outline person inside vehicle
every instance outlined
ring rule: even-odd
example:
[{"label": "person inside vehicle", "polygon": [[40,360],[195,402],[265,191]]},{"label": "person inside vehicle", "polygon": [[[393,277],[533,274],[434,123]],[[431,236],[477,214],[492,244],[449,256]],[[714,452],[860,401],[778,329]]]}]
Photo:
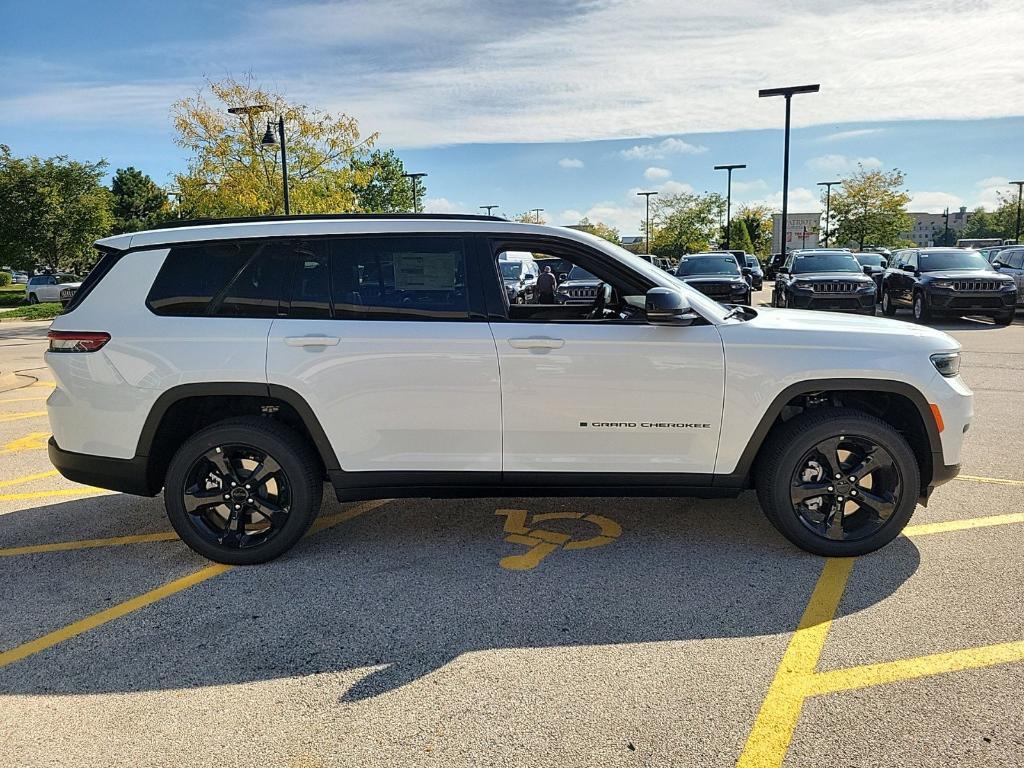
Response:
[{"label": "person inside vehicle", "polygon": [[544,304],[554,304],[558,282],[550,266],[544,266],[542,272],[539,276],[537,282],[538,302]]}]

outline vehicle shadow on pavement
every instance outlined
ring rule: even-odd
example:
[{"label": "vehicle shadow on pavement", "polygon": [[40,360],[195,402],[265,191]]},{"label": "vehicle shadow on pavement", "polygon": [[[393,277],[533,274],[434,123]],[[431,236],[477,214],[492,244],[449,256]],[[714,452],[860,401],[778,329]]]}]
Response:
[{"label": "vehicle shadow on pavement", "polygon": [[[793,549],[766,523],[752,493],[735,500],[628,499],[396,501],[310,537],[281,559],[266,565],[230,571],[0,670],[0,693],[81,694],[191,688],[334,673],[341,703],[382,695],[437,671],[463,653],[486,650],[754,637],[794,631],[821,572],[824,560]],[[81,500],[0,516],[0,546],[40,543],[39,528],[85,535],[83,520],[92,520],[96,537],[163,529],[161,503],[118,495],[88,499],[94,511],[83,513]],[[623,533],[602,547],[555,551],[530,570],[505,570],[501,558],[522,553],[525,547],[508,541],[497,509],[526,509],[532,514],[570,511],[603,516],[620,524]],[[122,582],[157,571],[159,584],[205,564],[177,541],[89,550],[90,574],[104,573]],[[919,553],[910,540],[901,537],[857,567],[869,577],[852,580],[839,613],[855,613],[888,597],[918,569]],[[39,599],[61,610],[61,626],[111,605],[76,598],[82,568],[77,552],[33,555],[59,576],[47,580],[44,594],[34,594],[30,576],[16,587],[24,607]],[[9,602],[0,611],[0,622],[19,622],[28,612]],[[583,538],[572,519],[546,523],[545,528]],[[8,561],[9,580],[19,581],[17,565]],[[142,582],[128,597],[157,586]],[[331,502],[323,514],[350,508]]]}]

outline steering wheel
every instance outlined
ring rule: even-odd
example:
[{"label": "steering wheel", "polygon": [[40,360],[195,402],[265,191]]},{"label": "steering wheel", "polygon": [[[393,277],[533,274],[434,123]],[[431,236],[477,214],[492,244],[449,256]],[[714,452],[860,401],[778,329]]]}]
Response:
[{"label": "steering wheel", "polygon": [[612,298],[612,287],[606,283],[601,283],[597,289],[593,304],[587,318],[591,320],[598,319],[604,319],[606,308],[611,302]]}]

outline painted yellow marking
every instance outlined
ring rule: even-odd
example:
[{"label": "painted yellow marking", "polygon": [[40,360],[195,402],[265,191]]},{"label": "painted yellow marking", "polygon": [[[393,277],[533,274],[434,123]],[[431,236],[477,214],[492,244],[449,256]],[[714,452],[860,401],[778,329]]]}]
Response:
[{"label": "painted yellow marking", "polygon": [[45,400],[49,395],[37,395],[37,396],[13,398],[5,399],[0,399],[0,404],[12,403],[17,402],[25,402],[32,401]]},{"label": "painted yellow marking", "polygon": [[1024,641],[1010,642],[929,655],[885,663],[860,666],[815,674],[808,688],[808,695],[819,695],[909,680],[957,671],[982,668],[1012,662],[1024,661]]},{"label": "painted yellow marking", "polygon": [[[233,569],[230,565],[214,564],[181,578],[174,580],[154,589],[28,642],[0,654],[0,668],[18,661],[121,617],[139,610],[158,601]],[[318,521],[321,525],[311,527],[310,533],[337,525],[387,503],[391,500],[377,500],[362,504]]]},{"label": "painted yellow marking", "polygon": [[764,768],[781,765],[796,727],[804,701],[807,679],[814,671],[823,648],[830,627],[855,561],[849,558],[827,560],[799,624],[789,643],[737,764],[738,768]]},{"label": "painted yellow marking", "polygon": [[988,516],[967,519],[906,526],[903,531],[903,535],[910,537],[958,531],[993,526],[1020,523],[1024,522],[1024,513],[1012,513],[1008,514]]},{"label": "painted yellow marking", "polygon": [[[497,509],[495,514],[506,518],[504,529],[507,543],[522,545],[530,548],[527,552],[502,558],[499,563],[501,567],[510,570],[529,570],[536,567],[546,557],[561,548],[568,550],[585,549],[604,545],[615,541],[623,532],[618,523],[606,517],[573,512],[558,512],[535,514],[527,526],[528,511],[520,509]],[[535,527],[539,524],[551,520],[582,520],[598,527],[600,534],[586,539],[573,539],[571,535]]]},{"label": "painted yellow marking", "polygon": [[35,412],[16,413],[0,414],[0,423],[10,422],[15,421],[46,416],[47,412],[45,411],[33,411]]},{"label": "painted yellow marking", "polygon": [[93,495],[104,494],[108,492],[103,489],[86,486],[83,486],[78,488],[47,491],[25,492],[20,493],[0,494],[0,501],[10,501],[74,496]]},{"label": "painted yellow marking", "polygon": [[964,475],[958,475],[955,479],[962,481],[1015,486],[1019,486],[1024,487],[1024,480],[1019,480],[1000,478],[993,478],[980,476]]},{"label": "painted yellow marking", "polygon": [[31,482],[35,480],[51,477],[59,474],[55,469],[7,480],[0,480],[0,488],[7,487],[19,484]]},{"label": "painted yellow marking", "polygon": [[77,550],[82,549],[118,546],[122,545],[179,540],[177,535],[174,531],[116,537],[80,540],[33,545],[0,549],[0,557],[6,557],[30,554]]},{"label": "painted yellow marking", "polygon": [[43,388],[54,389],[56,386],[55,382],[49,381],[37,381],[27,386],[32,387],[39,387]]},{"label": "painted yellow marking", "polygon": [[5,454],[34,449],[45,449],[50,436],[50,432],[33,432],[23,437],[7,443],[0,450],[0,454]]}]

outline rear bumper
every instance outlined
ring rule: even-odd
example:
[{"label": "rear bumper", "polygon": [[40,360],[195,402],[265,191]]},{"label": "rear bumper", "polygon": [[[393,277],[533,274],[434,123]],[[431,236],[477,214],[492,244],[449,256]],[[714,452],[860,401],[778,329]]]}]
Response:
[{"label": "rear bumper", "polygon": [[65,478],[74,482],[135,495],[154,496],[159,492],[159,487],[153,488],[147,476],[148,461],[146,456],[123,459],[76,453],[61,449],[52,436],[48,442],[48,455],[51,463]]}]

